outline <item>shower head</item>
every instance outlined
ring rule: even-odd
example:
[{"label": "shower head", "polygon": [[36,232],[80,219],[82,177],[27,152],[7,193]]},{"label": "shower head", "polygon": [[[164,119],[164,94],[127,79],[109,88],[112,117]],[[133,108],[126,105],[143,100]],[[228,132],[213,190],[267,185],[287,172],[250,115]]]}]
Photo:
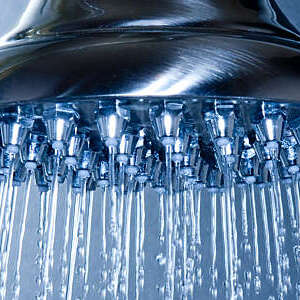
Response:
[{"label": "shower head", "polygon": [[[39,220],[37,259],[38,272],[36,297],[43,300],[50,297],[71,300],[78,295],[84,299],[167,299],[191,299],[202,298],[240,300],[245,299],[295,299],[300,297],[300,195],[299,191],[300,155],[299,41],[300,27],[297,12],[300,8],[296,0],[288,4],[280,0],[230,1],[204,0],[117,1],[113,0],[32,0],[14,4],[6,26],[0,25],[0,130],[1,134],[0,173],[0,299],[33,298],[26,291],[22,270],[27,233],[30,229],[30,219]],[[38,203],[39,216],[34,215],[31,204]],[[14,236],[18,252],[13,253]],[[157,264],[152,260],[156,251],[161,252],[156,256]],[[149,265],[156,265],[159,271],[152,270]],[[18,212],[18,196],[22,207]],[[6,288],[12,283],[13,291]],[[12,228],[19,223],[19,230]],[[40,201],[32,201],[33,195]]]}]

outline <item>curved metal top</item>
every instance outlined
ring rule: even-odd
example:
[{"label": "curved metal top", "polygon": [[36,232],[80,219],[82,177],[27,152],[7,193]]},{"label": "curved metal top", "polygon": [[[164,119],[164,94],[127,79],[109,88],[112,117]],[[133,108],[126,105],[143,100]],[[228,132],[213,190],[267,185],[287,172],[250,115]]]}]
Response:
[{"label": "curved metal top", "polygon": [[214,0],[161,0],[157,1],[139,0],[30,0],[24,8],[15,6],[15,26],[6,29],[0,24],[3,33],[0,37],[0,102],[38,101],[42,99],[92,99],[105,96],[121,97],[171,96],[173,95],[191,97],[219,96],[282,99],[288,101],[300,101],[298,90],[300,84],[299,27],[300,23],[298,19],[300,5],[297,0],[290,1],[288,6],[283,0],[230,0],[226,1]]}]

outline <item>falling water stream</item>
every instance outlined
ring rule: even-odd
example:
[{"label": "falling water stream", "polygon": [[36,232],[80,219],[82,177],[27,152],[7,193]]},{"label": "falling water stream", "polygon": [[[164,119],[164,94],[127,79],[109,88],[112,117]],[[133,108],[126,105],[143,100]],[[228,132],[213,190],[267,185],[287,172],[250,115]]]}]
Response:
[{"label": "falling water stream", "polygon": [[[220,191],[213,187],[204,195],[203,188],[198,190],[196,186],[182,178],[183,192],[178,192],[179,202],[179,221],[176,221],[174,210],[175,204],[172,200],[177,197],[177,192],[170,194],[162,190],[156,193],[145,188],[145,183],[136,181],[130,174],[127,188],[124,194],[124,216],[121,245],[122,249],[121,269],[118,281],[119,287],[116,293],[120,299],[130,299],[131,293],[139,300],[147,287],[147,237],[147,208],[152,200],[156,202],[157,212],[157,240],[161,253],[160,264],[165,266],[166,279],[163,297],[174,300],[177,294],[181,294],[182,299],[192,299],[193,294],[206,293],[213,299],[218,299],[219,295],[227,295],[231,298],[246,299],[252,295],[266,294],[265,286],[272,287],[275,283],[276,290],[283,299],[291,292],[288,286],[288,276],[293,277],[288,266],[284,264],[288,253],[286,249],[287,229],[285,231],[285,239],[279,235],[286,223],[292,231],[294,257],[289,257],[290,264],[294,258],[296,266],[293,270],[299,270],[299,238],[295,233],[298,229],[296,205],[299,200],[292,181],[283,182],[288,202],[281,208],[285,218],[284,223],[280,222],[280,204],[282,197],[281,189],[271,184],[249,185],[229,186]],[[85,300],[92,291],[105,297],[105,291],[110,291],[110,282],[107,277],[108,253],[113,253],[113,241],[107,234],[108,215],[106,203],[110,198],[107,184],[100,187],[100,194],[90,190],[84,191],[87,185],[83,183],[81,190],[69,188],[65,199],[66,203],[65,221],[63,229],[62,260],[57,259],[54,252],[52,259],[51,254],[56,238],[50,235],[50,228],[54,227],[56,201],[61,201],[57,192],[49,196],[50,192],[40,192],[40,207],[36,255],[40,272],[38,276],[42,281],[44,292],[42,299],[47,299],[51,293],[52,277],[53,264],[61,264],[61,273],[60,298],[69,300],[74,299],[74,294],[81,294]],[[5,290],[13,286],[14,299],[20,299],[22,292],[22,264],[26,251],[23,245],[29,230],[26,225],[30,216],[29,203],[33,176],[29,173],[26,178],[24,193],[18,193],[19,187],[14,185],[11,192],[7,191],[7,201],[3,219],[6,224],[2,230],[2,239],[1,274],[4,296]],[[93,246],[99,248],[99,289],[93,290],[90,280],[94,267],[92,253]],[[93,213],[99,205],[101,220],[98,224],[101,235],[100,241],[94,238],[95,227]],[[74,285],[78,281],[77,267],[81,265],[79,255],[83,255],[83,269],[82,293]],[[19,230],[13,231],[13,226],[16,225],[15,212],[19,209],[17,202],[22,200],[22,215]],[[13,234],[19,235],[16,257],[10,254]],[[11,269],[9,263],[10,259],[16,259],[14,279],[11,283],[7,272]],[[197,284],[198,271],[202,269],[208,282],[203,286]],[[241,196],[238,207],[233,206],[233,191]],[[130,264],[132,251],[134,251],[134,270]],[[180,288],[176,288],[177,274],[181,274],[179,282]],[[58,180],[54,179],[53,188],[58,190]],[[134,283],[129,278],[133,271],[135,275]],[[83,242],[84,251],[80,252],[80,242]],[[244,293],[239,292],[239,286],[244,286]],[[165,205],[165,200],[168,196],[171,203]],[[149,192],[153,194],[151,200],[146,197]],[[130,292],[131,285],[135,286],[135,292]],[[205,231],[209,232],[208,236],[200,234]],[[83,222],[87,227],[79,229]],[[237,219],[243,225],[239,228]],[[200,254],[203,258],[196,260]],[[206,215],[202,218],[203,209]],[[205,292],[206,285],[210,290]],[[87,209],[83,210],[83,202]],[[181,266],[173,264],[180,262]],[[180,240],[175,240],[174,235]]]},{"label": "falling water stream", "polygon": [[22,257],[24,238],[26,228],[26,224],[28,212],[29,197],[30,193],[32,178],[32,174],[30,170],[27,176],[27,178],[25,182],[26,189],[25,190],[23,202],[23,210],[22,208],[23,214],[20,229],[19,236],[20,236],[18,248],[17,261],[15,276],[14,291],[14,298],[15,300],[19,299],[20,291],[20,286],[21,274],[20,272]]},{"label": "falling water stream", "polygon": [[[100,138],[94,138],[91,127],[79,125],[79,114],[73,106],[56,106],[34,119],[45,123],[37,137],[29,135],[30,127],[18,144],[3,142],[0,181],[0,299],[70,300],[115,299],[123,300],[144,299],[188,300],[193,299],[224,299],[237,300],[258,299],[279,300],[300,299],[300,178],[295,156],[300,145],[288,142],[291,136],[288,119],[280,109],[274,107],[247,129],[238,115],[239,104],[211,102],[203,116],[203,124],[187,125],[192,115],[181,103],[164,101],[151,108],[149,125],[145,126],[129,118],[122,110],[131,110],[118,104],[106,106],[102,103],[97,115]],[[273,133],[281,130],[281,137],[275,140]],[[276,122],[283,117],[285,126],[280,127]],[[12,118],[13,124],[20,121]],[[1,122],[1,131],[6,130]],[[265,120],[271,120],[266,127]],[[270,133],[272,126],[277,128]]]}]

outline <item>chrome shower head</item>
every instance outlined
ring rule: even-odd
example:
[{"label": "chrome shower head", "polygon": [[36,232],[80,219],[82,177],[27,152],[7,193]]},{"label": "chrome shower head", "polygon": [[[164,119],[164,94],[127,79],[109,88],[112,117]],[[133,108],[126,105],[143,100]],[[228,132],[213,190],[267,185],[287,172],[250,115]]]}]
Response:
[{"label": "chrome shower head", "polygon": [[[14,9],[14,17],[5,19],[19,25],[6,29],[0,24],[0,130],[1,134],[0,177],[0,300],[29,298],[21,275],[27,233],[32,225],[31,218],[39,220],[37,259],[38,263],[37,298],[45,300],[51,297],[93,299],[100,296],[104,299],[194,299],[198,298],[227,299],[287,299],[300,297],[300,195],[299,190],[300,156],[299,39],[300,29],[295,12],[300,6],[293,0],[293,10],[280,0],[267,1],[163,0],[150,5],[147,1],[75,0],[36,0],[24,4],[24,10]],[[31,203],[38,203],[39,216],[35,215]],[[158,266],[150,268],[156,250]],[[12,250],[13,236],[17,242],[15,255]],[[11,283],[14,287],[13,292],[7,288]],[[101,267],[101,281],[97,276]],[[160,293],[153,294],[157,286]],[[33,202],[33,195],[40,200]],[[13,224],[20,224],[18,231]]]}]

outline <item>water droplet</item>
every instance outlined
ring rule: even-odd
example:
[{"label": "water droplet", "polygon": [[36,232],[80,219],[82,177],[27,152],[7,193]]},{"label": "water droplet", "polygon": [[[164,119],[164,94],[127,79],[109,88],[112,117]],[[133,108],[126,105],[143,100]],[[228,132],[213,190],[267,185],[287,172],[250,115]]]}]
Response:
[{"label": "water droplet", "polygon": [[259,277],[257,276],[255,276],[254,279],[254,290],[257,295],[260,294],[261,288],[261,281]]},{"label": "water droplet", "polygon": [[218,292],[217,288],[210,288],[210,293],[213,299],[217,299],[218,297]]},{"label": "water droplet", "polygon": [[159,255],[157,255],[156,259],[160,266],[162,266],[166,264],[166,259],[161,252]]}]

